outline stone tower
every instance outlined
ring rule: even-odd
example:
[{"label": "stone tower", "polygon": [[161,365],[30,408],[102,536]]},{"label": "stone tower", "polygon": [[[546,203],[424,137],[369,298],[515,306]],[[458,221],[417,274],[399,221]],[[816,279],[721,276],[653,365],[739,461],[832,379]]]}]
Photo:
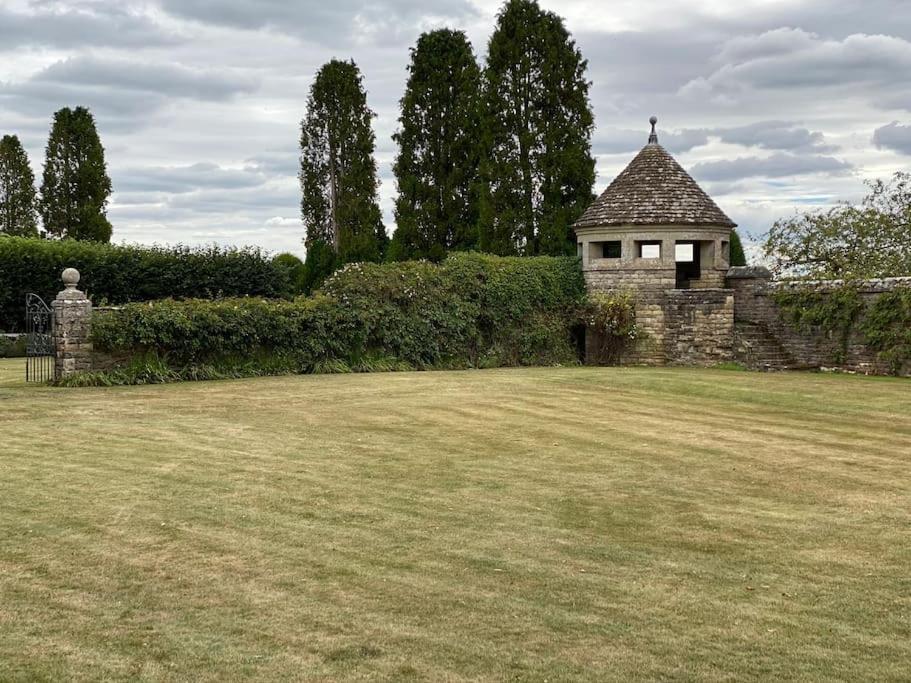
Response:
[{"label": "stone tower", "polygon": [[[583,271],[590,291],[627,291],[635,296],[638,323],[646,335],[625,360],[658,365],[679,362],[710,364],[729,358],[733,332],[733,299],[730,290],[724,289],[730,256],[730,234],[735,225],[693,179],[659,143],[655,129],[656,117],[652,117],[649,141],[574,225]],[[700,329],[681,342],[678,333],[688,334],[688,327],[705,323],[711,339],[700,340]],[[729,339],[714,339],[717,325],[729,330]],[[730,305],[730,316],[714,309]]]}]

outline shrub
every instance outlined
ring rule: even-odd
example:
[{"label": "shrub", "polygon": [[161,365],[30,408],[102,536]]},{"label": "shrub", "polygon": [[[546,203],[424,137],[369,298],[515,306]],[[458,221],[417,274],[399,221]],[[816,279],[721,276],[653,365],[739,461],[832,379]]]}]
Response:
[{"label": "shrub", "polygon": [[164,298],[208,298],[246,296],[291,297],[292,291],[288,270],[256,248],[223,248],[212,246],[203,248],[119,246],[71,240],[47,240],[0,236],[0,329],[15,331],[23,328],[24,295],[32,291],[49,301],[61,290],[60,274],[65,267],[76,267],[82,275],[80,288],[87,292],[96,304],[106,303],[115,304]]},{"label": "shrub", "polygon": [[332,246],[323,240],[315,239],[310,244],[307,251],[306,260],[302,269],[298,289],[300,293],[309,294],[321,286],[330,275],[335,271],[339,264],[339,260]]},{"label": "shrub", "polygon": [[121,370],[103,374],[108,382],[130,383],[158,378],[162,381],[299,372],[381,371],[411,368],[454,368],[567,363],[578,361],[571,336],[586,292],[577,260],[566,258],[503,258],[473,254],[454,254],[441,263],[407,262],[392,264],[350,264],[332,276],[317,295],[284,301],[250,298],[213,301],[194,300],[135,303],[97,317],[93,324],[93,338],[97,349],[134,358]]},{"label": "shrub", "polygon": [[595,293],[590,295],[582,307],[582,319],[597,341],[593,350],[596,356],[596,362],[600,363],[615,364],[619,362],[621,354],[625,347],[639,337],[639,330],[636,324],[632,299],[629,294],[622,292],[615,293]]},{"label": "shrub", "polygon": [[303,293],[303,284],[305,272],[305,267],[304,263],[300,258],[293,254],[287,252],[278,254],[273,258],[273,262],[286,270],[293,293],[298,294]]},{"label": "shrub", "polygon": [[734,267],[739,266],[744,266],[748,265],[741,239],[736,230],[732,230],[730,237],[730,266]]},{"label": "shrub", "polygon": [[0,358],[17,358],[26,356],[26,345],[27,341],[25,336],[21,335],[17,337],[13,336],[12,337],[0,335]]}]

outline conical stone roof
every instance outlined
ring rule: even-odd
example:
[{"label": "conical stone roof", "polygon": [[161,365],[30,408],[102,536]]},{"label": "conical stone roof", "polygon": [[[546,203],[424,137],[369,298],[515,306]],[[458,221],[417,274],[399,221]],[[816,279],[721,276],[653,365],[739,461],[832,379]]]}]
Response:
[{"label": "conical stone roof", "polygon": [[627,225],[698,225],[728,227],[732,228],[736,225],[699,186],[695,181],[657,141],[654,125],[657,120],[652,116],[652,132],[648,143],[615,179],[574,225],[574,228]]}]

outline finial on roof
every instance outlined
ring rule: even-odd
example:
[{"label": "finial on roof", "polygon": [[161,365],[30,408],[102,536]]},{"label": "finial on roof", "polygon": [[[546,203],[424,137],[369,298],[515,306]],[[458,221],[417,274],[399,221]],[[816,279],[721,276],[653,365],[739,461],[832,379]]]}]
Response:
[{"label": "finial on roof", "polygon": [[654,115],[650,117],[649,121],[651,125],[651,132],[648,141],[651,144],[657,144],[658,139],[655,126],[657,122],[658,118]]}]

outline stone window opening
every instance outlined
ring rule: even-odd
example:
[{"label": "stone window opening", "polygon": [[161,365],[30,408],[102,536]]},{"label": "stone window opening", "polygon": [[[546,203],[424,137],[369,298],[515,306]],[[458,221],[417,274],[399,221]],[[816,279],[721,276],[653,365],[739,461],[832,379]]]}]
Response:
[{"label": "stone window opening", "polygon": [[722,259],[725,264],[730,263],[730,241],[721,241],[721,249]]},{"label": "stone window opening", "polygon": [[622,245],[621,241],[617,240],[615,241],[595,242],[590,244],[595,248],[594,252],[596,259],[600,250],[600,258],[607,259],[620,259],[622,255]]},{"label": "stone window opening", "polygon": [[661,242],[659,241],[647,240],[649,241],[637,241],[636,243],[638,259],[661,259]]},{"label": "stone window opening", "polygon": [[700,243],[697,241],[676,241],[675,246],[676,278],[676,289],[689,289],[691,285],[691,281],[700,279],[701,273],[701,254]]}]

